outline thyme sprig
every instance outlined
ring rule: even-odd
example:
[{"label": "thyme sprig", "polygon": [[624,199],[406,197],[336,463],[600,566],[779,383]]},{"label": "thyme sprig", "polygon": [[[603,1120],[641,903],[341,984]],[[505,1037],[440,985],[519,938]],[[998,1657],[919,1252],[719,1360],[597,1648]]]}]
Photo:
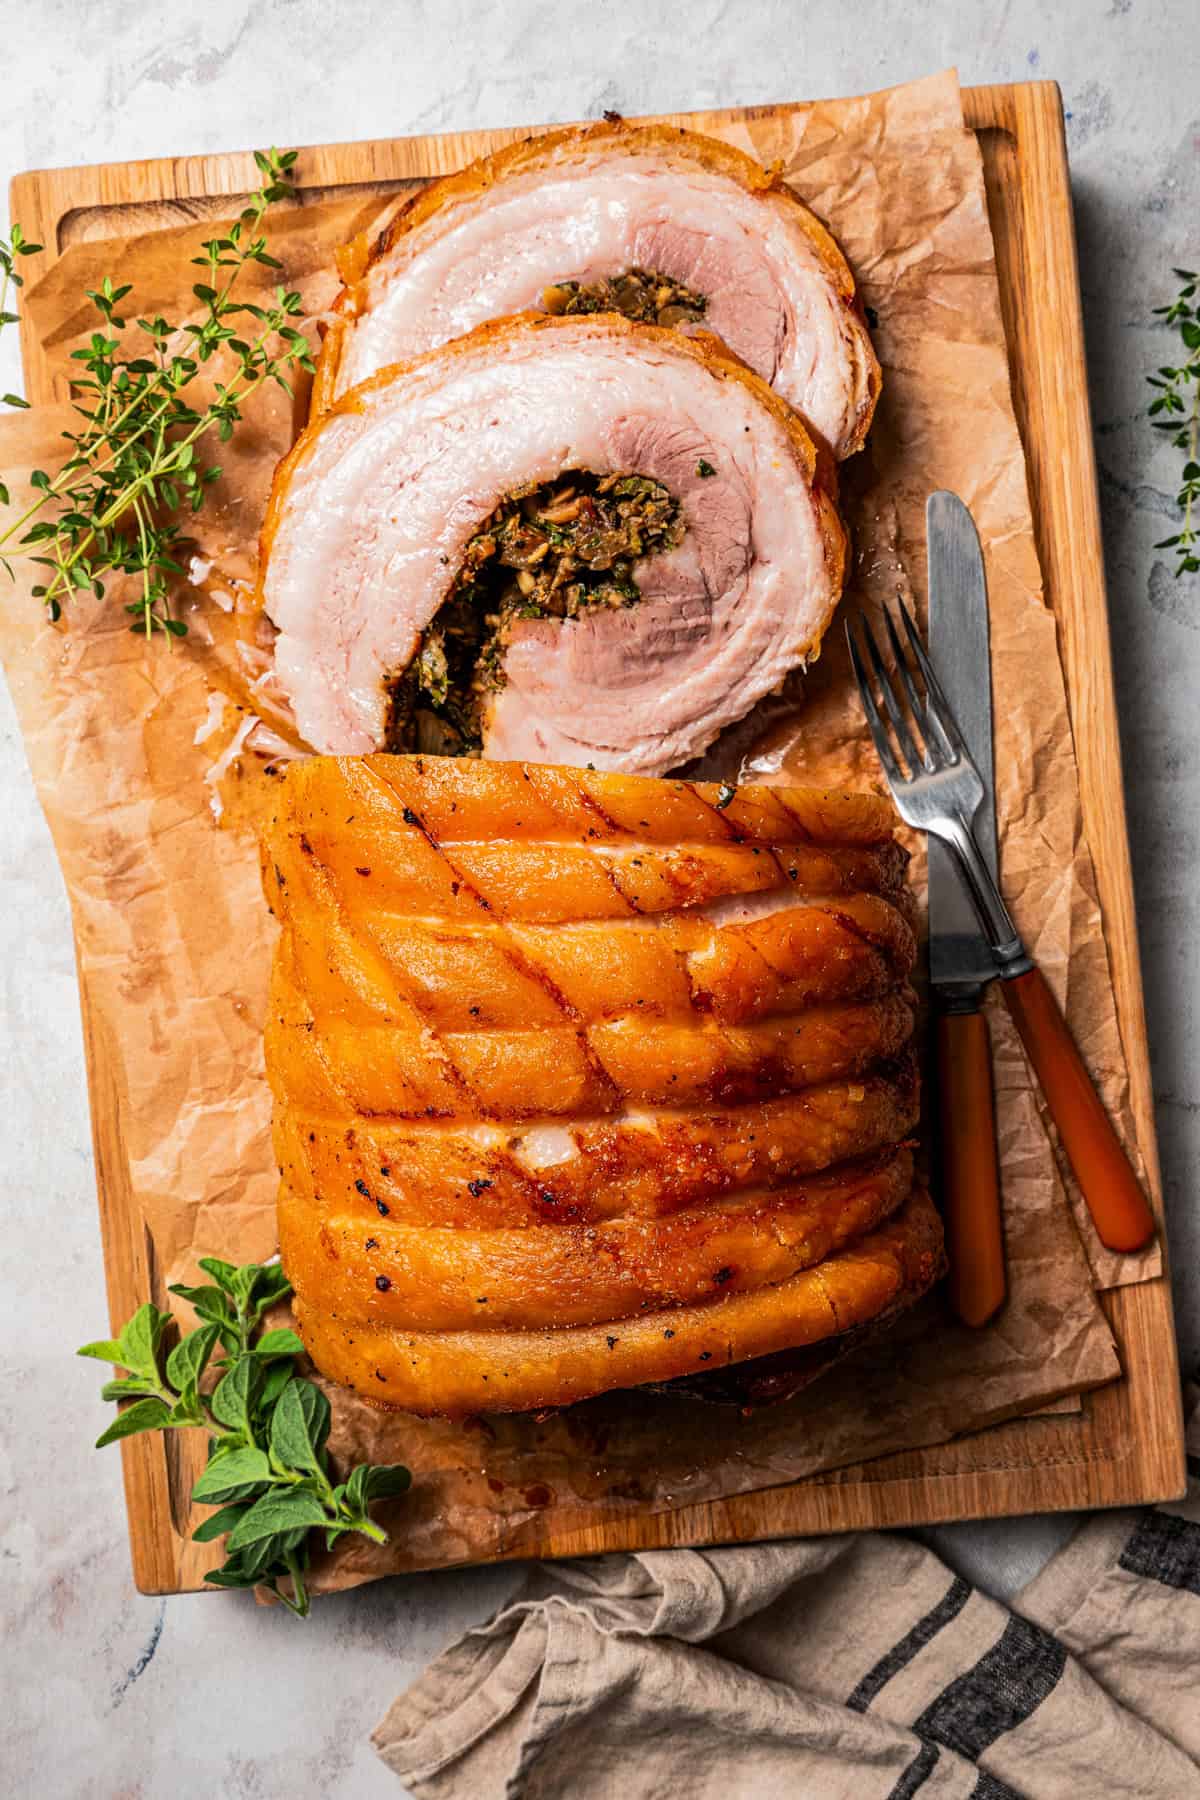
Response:
[{"label": "thyme sprig", "polygon": [[1155,428],[1170,435],[1173,446],[1184,453],[1184,462],[1176,501],[1183,514],[1181,529],[1154,546],[1175,549],[1175,577],[1200,571],[1200,524],[1196,521],[1200,500],[1200,309],[1195,304],[1199,279],[1197,272],[1176,268],[1174,272],[1182,285],[1173,303],[1154,309],[1167,325],[1176,327],[1186,355],[1180,366],[1164,365],[1146,379],[1157,392],[1148,409]]},{"label": "thyme sprig", "polygon": [[[404,1493],[410,1485],[409,1470],[399,1465],[357,1465],[343,1482],[333,1483],[325,1446],[330,1427],[330,1404],[320,1389],[294,1371],[304,1346],[290,1328],[260,1329],[264,1313],[291,1290],[279,1265],[233,1265],[215,1257],[199,1261],[212,1284],[170,1288],[192,1305],[202,1323],[182,1336],[163,1358],[173,1316],[146,1302],[114,1339],[89,1343],[77,1354],[111,1363],[127,1372],[104,1385],[102,1398],[128,1403],[97,1441],[97,1447],[146,1431],[199,1427],[209,1432],[209,1460],[191,1497],[219,1508],[191,1534],[200,1543],[226,1535],[226,1562],[204,1576],[208,1583],[227,1588],[266,1587],[301,1617],[310,1610],[306,1582],[309,1532],[324,1529],[328,1546],[350,1531],[384,1544],[388,1535],[369,1515],[372,1501]],[[211,1364],[219,1346],[224,1357]]]},{"label": "thyme sprig", "polygon": [[[25,553],[48,572],[33,589],[56,622],[70,596],[89,592],[102,599],[113,573],[137,578],[137,595],[126,607],[136,633],[183,636],[187,626],[171,612],[170,583],[183,574],[184,517],[198,512],[222,467],[209,459],[203,440],[208,432],[227,443],[252,397],[268,382],[290,393],[289,371],[314,368],[308,341],[294,322],[301,309],[301,295],[276,285],[271,306],[235,298],[236,285],[250,264],[280,268],[259,228],[270,205],[294,194],[291,175],[297,152],[255,152],[262,185],[226,234],[207,241],[193,261],[206,275],[192,287],[201,310],[197,318],[175,326],[160,316],[136,318],[133,354],[126,354],[124,303],[132,290],[107,278],[87,294],[101,318],[88,343],[71,354],[79,369],[73,385],[73,407],[83,423],[64,435],[73,448],[56,477],[36,469],[30,478],[36,497],[0,535],[0,553]],[[189,397],[190,383],[219,353],[233,360],[227,380],[213,379],[210,396],[202,403]],[[16,254],[29,253],[16,226],[9,241]]]},{"label": "thyme sprig", "polygon": [[[18,323],[18,314],[8,310],[10,291],[25,285],[17,264],[19,258],[40,253],[43,246],[26,240],[19,224],[13,224],[7,239],[0,237],[0,334],[6,326]],[[3,403],[16,408],[25,408],[28,404],[20,395],[6,394],[2,396]],[[7,505],[9,498],[7,490],[0,482],[0,504]]]}]

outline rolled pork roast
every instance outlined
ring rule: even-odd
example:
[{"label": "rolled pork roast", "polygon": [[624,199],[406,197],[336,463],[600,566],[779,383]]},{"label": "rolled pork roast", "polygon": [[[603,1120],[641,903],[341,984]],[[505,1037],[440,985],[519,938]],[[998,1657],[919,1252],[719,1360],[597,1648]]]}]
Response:
[{"label": "rolled pork roast", "polygon": [[274,1097],[281,1247],[300,1331],[318,1368],[380,1406],[451,1415],[562,1406],[616,1388],[716,1375],[751,1360],[777,1385],[781,1353],[835,1344],[912,1303],[942,1271],[941,1224],[913,1169],[918,1085],[912,1052],[914,936],[906,916],[905,856],[892,838],[890,805],[871,795],[640,779],[538,765],[390,755],[295,762],[276,785],[263,856],[265,890],[282,926],[267,1013],[266,1062]]},{"label": "rolled pork roast", "polygon": [[816,656],[843,588],[848,541],[836,507],[836,463],[863,444],[880,379],[848,266],[826,229],[773,174],[726,145],[671,129],[614,123],[530,139],[424,190],[400,209],[377,244],[350,245],[305,431],[277,473],[262,539],[259,598],[276,631],[276,674],[311,749],[278,783],[262,846],[265,890],[281,925],[265,1039],[280,1169],[279,1234],[300,1330],[317,1367],[378,1405],[445,1415],[565,1406],[612,1389],[647,1385],[745,1405],[788,1396],[925,1292],[943,1268],[941,1226],[913,1165],[918,1105],[909,899],[888,805],[874,796],[667,780]]}]

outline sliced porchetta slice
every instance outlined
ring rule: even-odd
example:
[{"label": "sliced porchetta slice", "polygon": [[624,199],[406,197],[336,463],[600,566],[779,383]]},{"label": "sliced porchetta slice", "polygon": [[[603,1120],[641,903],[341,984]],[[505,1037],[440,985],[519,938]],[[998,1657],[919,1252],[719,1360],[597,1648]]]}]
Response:
[{"label": "sliced porchetta slice", "polygon": [[847,541],[828,487],[831,475],[794,412],[767,385],[713,342],[616,317],[525,317],[495,322],[355,389],[306,431],[277,474],[262,544],[261,601],[278,630],[275,665],[304,737],[317,751],[362,753],[388,745],[393,686],[419,655],[484,525],[509,498],[584,471],[589,479],[640,476],[669,496],[679,518],[675,541],[636,562],[633,603],[592,605],[567,618],[510,611],[485,692],[478,695],[482,755],[659,774],[694,757],[816,651],[841,592]]},{"label": "sliced porchetta slice", "polygon": [[778,176],[728,144],[679,129],[615,122],[555,132],[507,148],[427,187],[404,205],[372,248],[361,241],[343,254],[344,291],[337,304],[317,386],[318,408],[390,363],[411,358],[487,320],[526,309],[632,304],[659,322],[703,323],[796,407],[839,459],[862,446],[880,388],[879,366],[856,302],[854,279],[833,237]]}]

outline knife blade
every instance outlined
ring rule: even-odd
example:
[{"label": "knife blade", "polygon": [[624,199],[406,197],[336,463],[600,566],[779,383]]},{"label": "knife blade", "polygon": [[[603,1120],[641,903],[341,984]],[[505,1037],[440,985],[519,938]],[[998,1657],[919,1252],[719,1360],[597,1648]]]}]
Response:
[{"label": "knife blade", "polygon": [[[980,1005],[985,985],[996,975],[996,964],[949,848],[931,836],[927,839],[930,979],[937,1002],[938,1156],[950,1268],[949,1293],[954,1312],[970,1326],[983,1325],[1001,1305],[1006,1293],[990,1040]],[[940,490],[929,497],[926,510],[930,657],[984,785],[984,796],[974,820],[976,839],[994,877],[997,869],[989,618],[983,557],[971,513],[956,495]]]},{"label": "knife blade", "polygon": [[[983,558],[972,516],[957,495],[941,490],[929,496],[926,509],[930,656],[985,788],[984,797],[975,818],[975,838],[994,878],[997,870],[989,619]],[[931,981],[938,991],[970,1001],[996,974],[994,959],[949,848],[932,836],[928,840],[928,891]]]}]

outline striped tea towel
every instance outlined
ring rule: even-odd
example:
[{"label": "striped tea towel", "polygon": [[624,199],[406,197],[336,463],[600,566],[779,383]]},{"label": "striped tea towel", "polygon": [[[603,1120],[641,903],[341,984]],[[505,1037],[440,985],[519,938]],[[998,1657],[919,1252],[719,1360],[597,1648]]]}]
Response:
[{"label": "striped tea towel", "polygon": [[901,1536],[872,1534],[708,1550],[650,1552],[536,1567],[522,1596],[445,1652],[389,1711],[373,1740],[385,1761],[420,1800],[850,1800],[1094,1800],[1200,1800],[1200,1480],[1193,1480],[1187,1500],[1153,1510],[1096,1515],[1018,1597],[1012,1612],[950,1572],[932,1552]]}]

